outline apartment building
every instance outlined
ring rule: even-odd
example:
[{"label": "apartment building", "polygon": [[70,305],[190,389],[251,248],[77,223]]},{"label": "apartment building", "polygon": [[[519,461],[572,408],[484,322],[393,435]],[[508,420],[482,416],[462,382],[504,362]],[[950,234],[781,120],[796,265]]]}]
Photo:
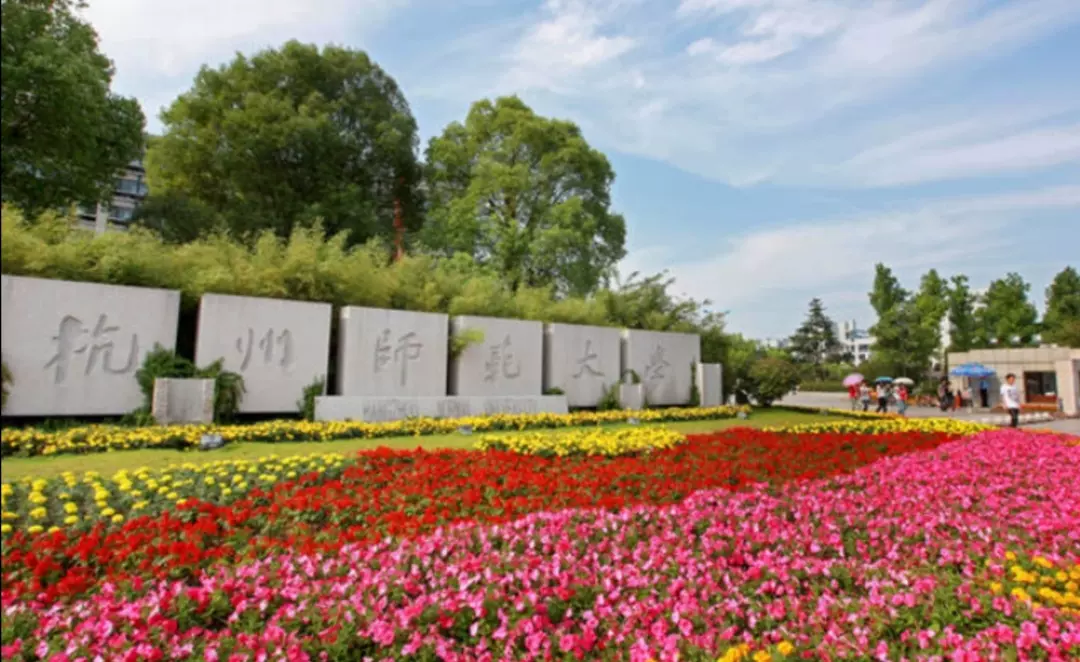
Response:
[{"label": "apartment building", "polygon": [[95,207],[80,207],[77,212],[81,225],[100,234],[110,230],[126,230],[132,219],[137,208],[148,193],[148,187],[145,178],[145,170],[141,159],[130,162],[117,179],[111,201],[98,203]]}]

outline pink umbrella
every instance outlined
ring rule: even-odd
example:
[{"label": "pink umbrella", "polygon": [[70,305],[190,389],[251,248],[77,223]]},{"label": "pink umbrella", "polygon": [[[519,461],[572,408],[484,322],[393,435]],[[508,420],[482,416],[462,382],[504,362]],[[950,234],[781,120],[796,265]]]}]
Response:
[{"label": "pink umbrella", "polygon": [[865,377],[861,374],[857,373],[853,373],[844,378],[843,385],[848,387],[860,384],[865,381]]}]

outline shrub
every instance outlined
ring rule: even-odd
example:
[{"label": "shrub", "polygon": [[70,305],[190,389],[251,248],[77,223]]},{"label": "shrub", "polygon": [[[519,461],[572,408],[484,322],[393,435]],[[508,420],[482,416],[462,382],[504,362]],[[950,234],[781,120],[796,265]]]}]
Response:
[{"label": "shrub", "polygon": [[848,388],[838,381],[807,381],[800,384],[801,391],[818,392],[846,392]]},{"label": "shrub", "polygon": [[324,395],[326,390],[326,382],[325,377],[319,377],[302,390],[301,399],[297,402],[297,406],[303,420],[313,421],[315,418],[315,398]]},{"label": "shrub", "polygon": [[136,373],[136,379],[143,394],[144,406],[131,415],[137,419],[148,420],[152,404],[155,380],[161,378],[201,378],[214,380],[214,420],[219,422],[231,420],[237,412],[246,389],[241,375],[224,369],[221,358],[202,369],[196,367],[194,363],[159,345],[155,346],[147,355]]},{"label": "shrub", "polygon": [[774,402],[792,391],[799,383],[799,373],[797,367],[789,360],[776,357],[768,357],[757,360],[751,367],[749,373],[751,384],[750,394],[761,406],[768,407]]}]

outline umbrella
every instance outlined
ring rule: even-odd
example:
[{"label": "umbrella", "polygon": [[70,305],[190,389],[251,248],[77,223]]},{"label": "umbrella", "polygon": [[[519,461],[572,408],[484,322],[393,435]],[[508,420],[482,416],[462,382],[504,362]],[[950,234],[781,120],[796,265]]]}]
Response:
[{"label": "umbrella", "polygon": [[992,376],[996,374],[994,370],[984,365],[977,363],[966,363],[951,369],[950,374],[954,376],[974,378],[983,378]]},{"label": "umbrella", "polygon": [[894,383],[903,385],[912,386],[915,384],[914,380],[904,377],[894,379]]},{"label": "umbrella", "polygon": [[886,376],[880,376],[874,381],[877,383],[888,383],[893,381],[894,380],[890,377]]},{"label": "umbrella", "polygon": [[865,377],[859,373],[852,373],[843,379],[843,385],[848,387],[860,384],[865,381]]}]

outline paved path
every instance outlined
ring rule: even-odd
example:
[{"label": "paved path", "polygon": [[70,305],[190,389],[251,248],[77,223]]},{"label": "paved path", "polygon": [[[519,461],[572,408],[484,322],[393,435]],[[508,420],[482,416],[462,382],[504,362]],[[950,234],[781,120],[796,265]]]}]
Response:
[{"label": "paved path", "polygon": [[[826,408],[847,409],[851,407],[846,393],[801,392],[785,397],[779,404]],[[907,412],[907,416],[915,418],[954,418],[960,420],[977,420],[990,414],[986,412],[977,410],[971,414],[966,410],[942,412],[938,408],[928,407],[910,407]],[[1043,428],[1080,435],[1080,419],[1069,419],[1050,422],[1031,423],[1031,427]]]}]

